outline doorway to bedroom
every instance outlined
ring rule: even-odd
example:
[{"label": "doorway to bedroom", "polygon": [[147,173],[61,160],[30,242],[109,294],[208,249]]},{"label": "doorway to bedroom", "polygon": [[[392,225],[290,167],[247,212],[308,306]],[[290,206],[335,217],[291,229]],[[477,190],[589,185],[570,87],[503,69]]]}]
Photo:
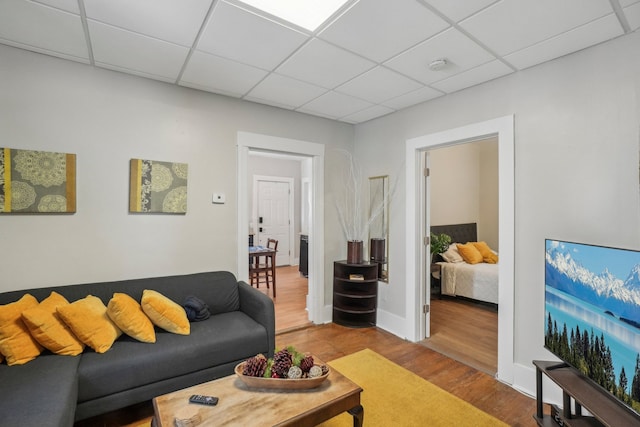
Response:
[{"label": "doorway to bedroom", "polygon": [[429,208],[425,210],[425,221],[436,234],[444,232],[452,238],[451,250],[457,257],[434,255],[429,271],[431,290],[430,317],[430,337],[422,341],[423,345],[493,376],[497,373],[498,285],[498,266],[485,263],[467,264],[457,253],[457,245],[473,241],[483,242],[494,251],[499,252],[498,181],[498,142],[496,136],[485,139],[425,151],[423,160],[429,171],[425,184],[425,200],[429,199]]}]

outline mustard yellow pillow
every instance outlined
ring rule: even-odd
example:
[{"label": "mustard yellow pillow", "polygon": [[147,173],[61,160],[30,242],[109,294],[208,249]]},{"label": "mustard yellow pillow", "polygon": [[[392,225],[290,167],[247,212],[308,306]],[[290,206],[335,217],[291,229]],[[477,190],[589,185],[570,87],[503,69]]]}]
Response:
[{"label": "mustard yellow pillow", "polygon": [[482,255],[474,245],[470,243],[464,244],[457,244],[458,251],[466,263],[471,264],[475,264],[483,262],[483,258]]},{"label": "mustard yellow pillow", "polygon": [[483,258],[483,262],[491,264],[496,264],[498,261],[498,257],[483,240],[479,242],[471,242],[481,254]]},{"label": "mustard yellow pillow", "polygon": [[183,307],[156,291],[150,290],[144,290],[142,296],[141,305],[144,312],[155,325],[169,332],[185,335],[190,335],[190,325],[185,311]]},{"label": "mustard yellow pillow", "polygon": [[112,298],[107,305],[107,314],[112,321],[126,334],[139,341],[149,343],[156,343],[156,337],[153,323],[144,313],[139,303],[129,295],[122,293],[114,293]]},{"label": "mustard yellow pillow", "polygon": [[8,365],[19,365],[24,364],[36,358],[41,353],[42,348],[38,342],[32,337],[22,319],[22,312],[38,305],[36,298],[29,294],[26,294],[15,302],[0,306],[0,352],[6,359]]},{"label": "mustard yellow pillow", "polygon": [[69,305],[69,302],[61,295],[55,292],[50,292],[52,293],[37,306],[24,311],[22,314],[22,319],[29,330],[33,338],[41,345],[55,354],[75,356],[81,353],[84,349],[84,344],[75,336],[71,330],[60,318],[57,312],[58,307]]},{"label": "mustard yellow pillow", "polygon": [[122,332],[110,319],[107,314],[107,309],[103,302],[97,297],[90,295],[89,296],[65,306],[61,306],[57,308],[57,312],[66,325],[71,329],[78,339],[98,353],[103,353],[109,350],[116,339],[120,336]]}]

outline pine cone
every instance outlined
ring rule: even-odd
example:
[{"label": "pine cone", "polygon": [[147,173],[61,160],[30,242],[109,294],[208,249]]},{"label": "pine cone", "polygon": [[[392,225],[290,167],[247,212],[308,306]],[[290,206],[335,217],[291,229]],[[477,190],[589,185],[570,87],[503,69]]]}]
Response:
[{"label": "pine cone", "polygon": [[303,372],[305,373],[309,372],[309,371],[314,364],[314,360],[312,355],[307,355],[301,360],[300,365],[299,365]]},{"label": "pine cone", "polygon": [[292,379],[298,379],[302,378],[302,371],[299,367],[295,366],[291,366],[287,374],[287,378]]},{"label": "pine cone", "polygon": [[243,375],[251,376],[256,377],[263,377],[267,363],[266,357],[262,354],[259,354],[254,357],[247,359],[245,363],[243,371]]},{"label": "pine cone", "polygon": [[322,376],[323,375],[322,368],[319,366],[315,365],[310,369],[309,374],[309,378],[313,378]]},{"label": "pine cone", "polygon": [[286,378],[289,369],[292,365],[292,357],[287,349],[283,349],[274,355],[274,362],[272,368],[272,372],[276,374],[280,378]]}]

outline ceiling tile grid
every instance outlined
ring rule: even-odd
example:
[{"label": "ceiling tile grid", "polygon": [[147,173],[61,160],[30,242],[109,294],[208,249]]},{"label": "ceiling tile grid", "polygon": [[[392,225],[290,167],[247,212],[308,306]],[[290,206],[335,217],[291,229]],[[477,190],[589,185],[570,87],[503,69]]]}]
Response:
[{"label": "ceiling tile grid", "polygon": [[[637,30],[640,26],[640,0],[393,0],[350,0],[316,30],[308,30],[234,0],[3,0],[0,4],[0,43],[61,58],[193,88],[351,123],[360,123],[555,59]],[[443,68],[432,70],[428,65],[436,59],[447,60]]]}]

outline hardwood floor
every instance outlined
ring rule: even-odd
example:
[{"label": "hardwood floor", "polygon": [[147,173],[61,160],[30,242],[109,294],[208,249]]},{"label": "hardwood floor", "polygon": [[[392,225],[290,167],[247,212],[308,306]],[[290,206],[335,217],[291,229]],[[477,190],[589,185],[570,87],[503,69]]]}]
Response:
[{"label": "hardwood floor", "polygon": [[[276,343],[278,347],[293,345],[300,351],[311,352],[324,361],[329,361],[363,349],[369,348],[440,387],[512,426],[537,426],[532,416],[535,412],[535,400],[496,380],[481,370],[473,368],[468,360],[464,364],[427,347],[422,343],[410,343],[379,328],[354,329],[331,324],[315,326],[309,325],[305,308],[307,290],[306,279],[300,277],[296,267],[280,267],[277,272],[276,325]],[[154,412],[151,403],[147,402],[128,408],[78,423],[74,427],[104,426],[109,427],[137,427],[142,422],[149,422]],[[438,301],[433,299],[437,310],[443,310],[445,316],[455,316],[456,307],[449,308],[453,313],[445,314],[443,309],[437,309]],[[439,327],[437,323],[433,327],[434,334],[438,335]],[[262,284],[260,291],[268,293]]]},{"label": "hardwood floor", "polygon": [[495,307],[456,298],[446,298],[440,299],[431,298],[431,337],[421,342],[421,344],[488,374],[494,376],[497,371],[497,340],[498,314]]},{"label": "hardwood floor", "polygon": [[[276,268],[276,298],[274,300],[276,323],[276,332],[278,333],[310,325],[306,308],[306,299],[308,291],[308,279],[300,275],[298,270],[298,266],[285,266]],[[261,284],[258,290],[272,297],[273,295],[272,289],[267,289],[265,285]]]}]

